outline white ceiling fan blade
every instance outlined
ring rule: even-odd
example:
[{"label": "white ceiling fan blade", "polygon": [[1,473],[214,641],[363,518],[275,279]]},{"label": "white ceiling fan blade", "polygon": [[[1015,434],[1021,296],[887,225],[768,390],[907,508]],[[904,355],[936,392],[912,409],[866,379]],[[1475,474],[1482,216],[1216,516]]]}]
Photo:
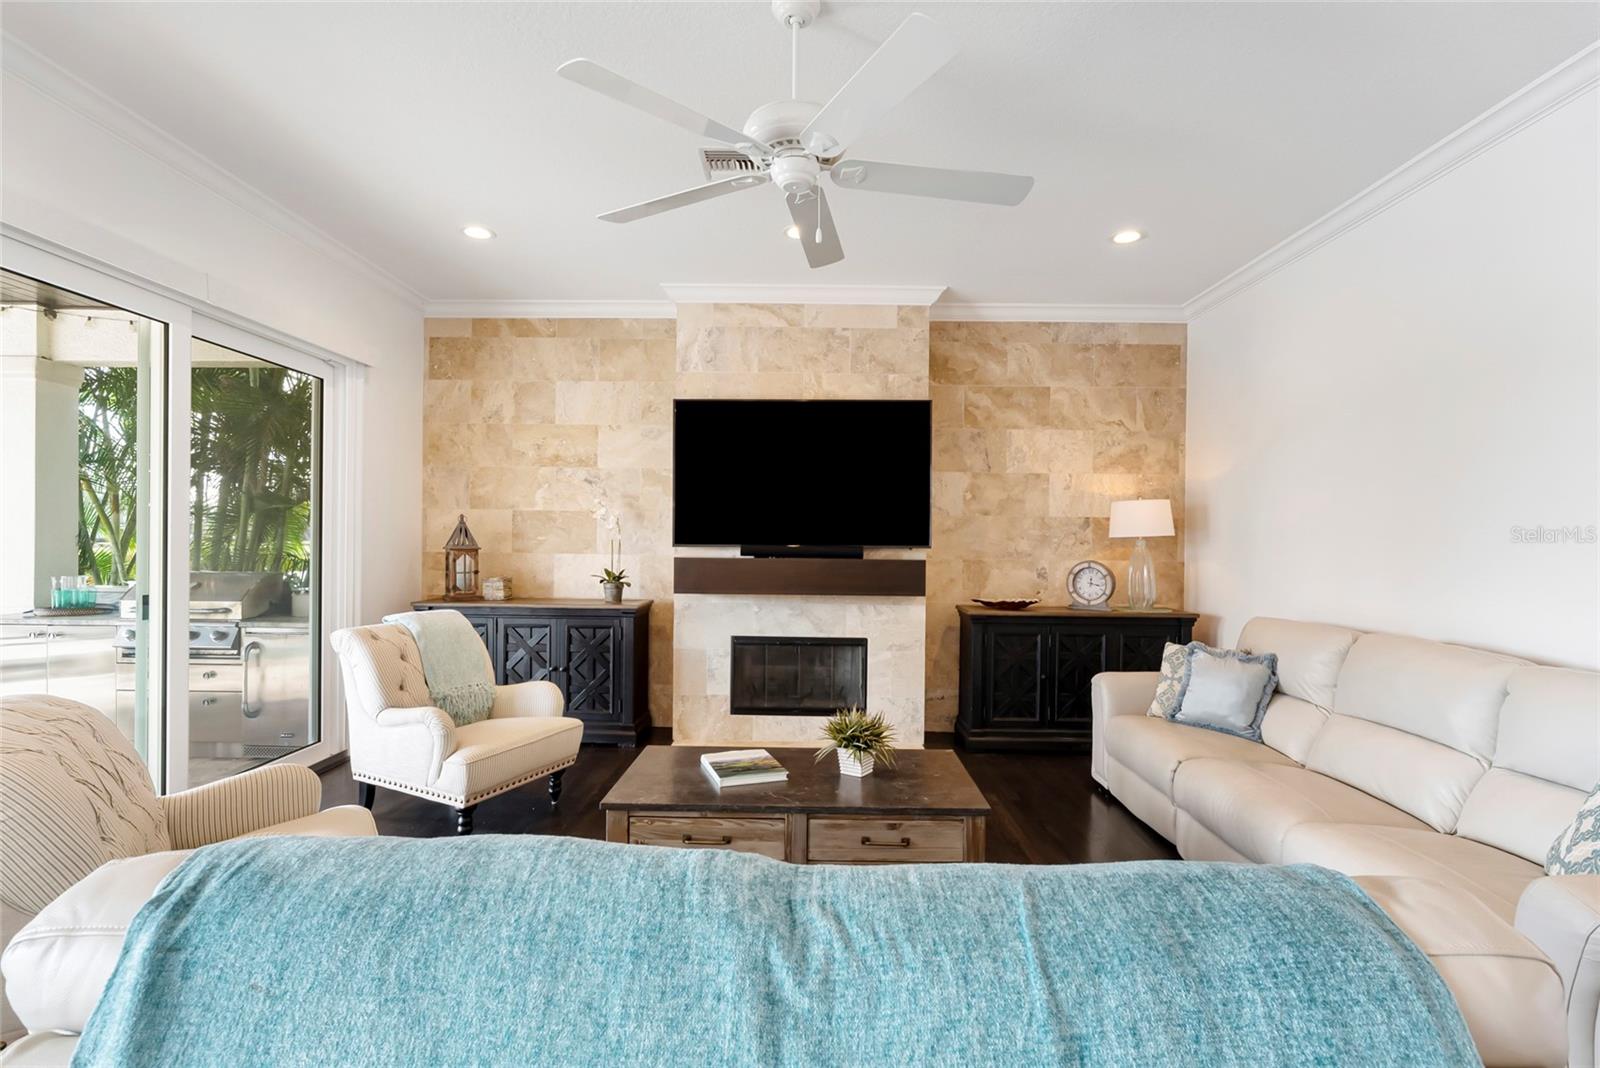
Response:
[{"label": "white ceiling fan blade", "polygon": [[602,220],[620,223],[634,220],[765,184],[768,180],[766,174],[742,174],[604,213],[596,217]]},{"label": "white ceiling fan blade", "polygon": [[799,201],[793,193],[786,197],[792,219],[799,231],[799,239],[811,268],[822,267],[842,260],[844,256],[837,232],[823,192],[818,187],[813,194]]},{"label": "white ceiling fan blade", "polygon": [[697,134],[717,140],[751,154],[772,155],[771,147],[634,82],[590,60],[580,58],[571,60],[558,67],[557,72],[562,77]]},{"label": "white ceiling fan blade", "polygon": [[830,173],[836,185],[864,190],[1013,206],[1020,204],[1030,191],[1034,181],[1033,177],[1001,173],[925,167],[850,159],[835,164]]},{"label": "white ceiling fan blade", "polygon": [[910,15],[812,119],[799,137],[807,151],[822,157],[836,155],[904,99],[956,54],[956,44],[930,17],[917,13]]}]

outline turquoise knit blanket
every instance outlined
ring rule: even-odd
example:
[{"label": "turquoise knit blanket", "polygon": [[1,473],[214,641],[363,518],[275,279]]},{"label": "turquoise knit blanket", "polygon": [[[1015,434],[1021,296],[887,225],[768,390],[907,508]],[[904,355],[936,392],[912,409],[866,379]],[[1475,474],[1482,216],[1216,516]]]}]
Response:
[{"label": "turquoise knit blanket", "polygon": [[483,836],[456,840],[261,838],[205,847],[172,874],[134,920],[119,963],[78,1047],[74,1065],[252,1066],[681,1065],[741,1066],[948,1065],[1456,1066],[1480,1063],[1451,995],[1426,958],[1349,879],[1324,869],[1151,862],[1077,866],[794,866],[755,856],[527,836]]},{"label": "turquoise knit blanket", "polygon": [[418,647],[430,700],[449,715],[457,726],[463,726],[491,717],[494,701],[493,669],[482,642],[469,620],[454,609],[390,614],[382,618],[385,623],[402,625],[410,631]]}]

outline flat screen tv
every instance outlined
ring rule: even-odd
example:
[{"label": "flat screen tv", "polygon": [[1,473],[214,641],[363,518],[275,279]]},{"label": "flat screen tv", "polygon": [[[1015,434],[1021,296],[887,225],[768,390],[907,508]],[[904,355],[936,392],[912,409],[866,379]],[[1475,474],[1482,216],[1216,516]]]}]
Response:
[{"label": "flat screen tv", "polygon": [[928,547],[930,540],[931,410],[927,400],[676,400],[674,407],[674,544],[684,546],[741,546],[754,553],[881,547]]}]

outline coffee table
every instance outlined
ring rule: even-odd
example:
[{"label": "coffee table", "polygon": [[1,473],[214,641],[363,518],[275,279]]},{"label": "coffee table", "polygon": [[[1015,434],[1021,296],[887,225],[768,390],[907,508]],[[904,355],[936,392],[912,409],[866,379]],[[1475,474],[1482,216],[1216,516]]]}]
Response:
[{"label": "coffee table", "polygon": [[834,757],[815,763],[813,749],[768,748],[790,775],[786,782],[717,788],[699,766],[700,756],[728,748],[647,746],[601,801],[608,841],[686,848],[716,848],[757,853],[789,862],[860,864],[983,861],[988,804],[952,750],[897,750],[895,766],[858,779],[841,775]]}]

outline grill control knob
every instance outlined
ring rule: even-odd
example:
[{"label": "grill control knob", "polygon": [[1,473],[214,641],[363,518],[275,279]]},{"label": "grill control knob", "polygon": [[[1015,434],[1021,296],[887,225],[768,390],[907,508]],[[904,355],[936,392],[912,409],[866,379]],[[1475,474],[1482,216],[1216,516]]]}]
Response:
[{"label": "grill control knob", "polygon": [[229,637],[229,633],[225,630],[218,629],[212,631],[210,635],[212,640],[219,643],[226,642]]},{"label": "grill control knob", "polygon": [[200,632],[196,629],[191,628],[189,632],[189,640],[192,642],[199,640]]},{"label": "grill control knob", "polygon": [[128,642],[134,642],[136,639],[136,631],[132,628],[124,628],[121,633],[122,640]]}]

